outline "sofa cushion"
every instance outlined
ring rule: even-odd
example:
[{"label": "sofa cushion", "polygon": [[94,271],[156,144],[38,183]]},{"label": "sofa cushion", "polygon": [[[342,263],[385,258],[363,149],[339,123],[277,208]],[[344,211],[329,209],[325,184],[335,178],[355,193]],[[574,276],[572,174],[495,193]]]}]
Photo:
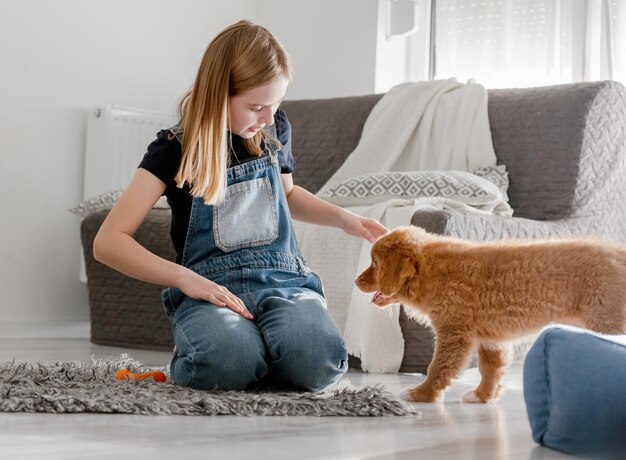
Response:
[{"label": "sofa cushion", "polygon": [[288,117],[292,127],[292,150],[297,165],[293,175],[295,184],[303,187],[313,193],[317,192],[343,163],[358,144],[364,124],[371,110],[383,95],[372,95],[314,100],[284,101],[281,105]]},{"label": "sofa cushion", "polygon": [[574,455],[610,458],[619,456],[626,459],[626,336],[607,336],[576,328],[564,326],[554,326],[544,330],[528,353],[524,365],[524,395],[533,438],[539,444]]}]

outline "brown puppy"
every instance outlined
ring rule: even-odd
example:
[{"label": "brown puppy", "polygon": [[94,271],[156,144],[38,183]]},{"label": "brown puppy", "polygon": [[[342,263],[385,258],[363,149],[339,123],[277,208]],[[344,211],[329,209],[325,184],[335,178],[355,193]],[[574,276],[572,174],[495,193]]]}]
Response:
[{"label": "brown puppy", "polygon": [[379,239],[371,249],[371,265],[354,281],[363,292],[375,292],[372,302],[381,308],[393,303],[402,303],[413,317],[432,326],[436,336],[434,357],[428,369],[426,380],[416,388],[405,390],[404,397],[416,402],[433,402],[441,399],[444,391],[464,367],[476,346],[481,381],[476,389],[465,393],[461,400],[465,402],[487,402],[498,397],[501,391],[500,381],[509,363],[509,347],[507,341],[535,333],[551,322],[567,323],[610,334],[622,334],[626,328],[626,247],[616,243],[585,240],[508,241],[477,243],[431,234],[418,227],[399,227]]}]

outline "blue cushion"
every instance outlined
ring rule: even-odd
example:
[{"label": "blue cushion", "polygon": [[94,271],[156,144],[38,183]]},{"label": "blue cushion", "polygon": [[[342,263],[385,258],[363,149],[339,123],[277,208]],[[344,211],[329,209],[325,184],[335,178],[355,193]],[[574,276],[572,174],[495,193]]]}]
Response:
[{"label": "blue cushion", "polygon": [[603,455],[626,458],[626,336],[609,336],[596,334],[587,330],[559,325],[545,329],[531,348],[524,362],[524,397],[534,440],[541,445],[574,455],[591,456]]}]

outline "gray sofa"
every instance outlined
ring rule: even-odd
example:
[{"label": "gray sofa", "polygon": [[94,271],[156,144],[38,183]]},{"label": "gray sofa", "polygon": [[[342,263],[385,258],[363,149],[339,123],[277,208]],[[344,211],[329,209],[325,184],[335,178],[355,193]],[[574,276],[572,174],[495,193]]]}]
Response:
[{"label": "gray sofa", "polygon": [[[613,82],[590,82],[537,88],[490,90],[488,110],[494,147],[499,163],[507,166],[510,184],[508,193],[515,217],[500,217],[448,211],[416,212],[410,222],[432,232],[477,240],[518,237],[529,238],[593,234],[626,242],[626,91],[621,84]],[[169,323],[163,312],[159,296],[160,288],[128,278],[93,260],[92,241],[106,214],[106,210],[90,214],[82,221],[81,234],[86,264],[91,315],[91,341],[98,344],[154,349],[171,349],[172,341]],[[357,144],[367,116],[382,94],[355,97],[314,100],[285,101],[282,106],[288,115],[293,127],[293,150],[297,163],[294,182],[315,193],[342,163]],[[432,332],[401,315],[400,322],[405,341],[405,352],[400,372],[425,372],[432,355]],[[175,255],[169,237],[169,210],[154,209],[136,234],[136,239],[158,255],[174,260]]]}]

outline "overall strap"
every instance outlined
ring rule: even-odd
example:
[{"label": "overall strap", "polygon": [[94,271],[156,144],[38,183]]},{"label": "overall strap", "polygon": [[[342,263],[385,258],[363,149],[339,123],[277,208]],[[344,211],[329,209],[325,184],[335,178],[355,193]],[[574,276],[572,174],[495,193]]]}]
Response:
[{"label": "overall strap", "polygon": [[181,145],[182,145],[183,141],[183,131],[180,127],[180,123],[177,123],[177,124],[170,128],[167,129],[177,138]]},{"label": "overall strap", "polygon": [[266,126],[266,135],[265,144],[266,150],[270,157],[273,164],[278,164],[278,155],[279,145],[277,136],[276,123]]},{"label": "overall strap", "polygon": [[[183,131],[180,127],[179,123],[167,129],[179,140],[182,146],[183,140]],[[266,127],[268,133],[270,137],[270,142],[273,143],[277,138],[277,132],[276,127],[274,122],[273,124]]]},{"label": "overall strap", "polygon": [[273,124],[266,126],[266,128],[269,134],[272,139],[277,139],[277,136],[276,123],[273,123]]},{"label": "overall strap", "polygon": [[[266,126],[266,132],[268,135],[265,140],[265,148],[271,160],[272,164],[277,165],[278,163],[278,154],[279,146],[277,138],[277,132],[276,127],[274,122],[272,125]],[[183,131],[180,127],[180,123],[179,123],[168,129],[178,140],[182,147],[183,141]]]}]

